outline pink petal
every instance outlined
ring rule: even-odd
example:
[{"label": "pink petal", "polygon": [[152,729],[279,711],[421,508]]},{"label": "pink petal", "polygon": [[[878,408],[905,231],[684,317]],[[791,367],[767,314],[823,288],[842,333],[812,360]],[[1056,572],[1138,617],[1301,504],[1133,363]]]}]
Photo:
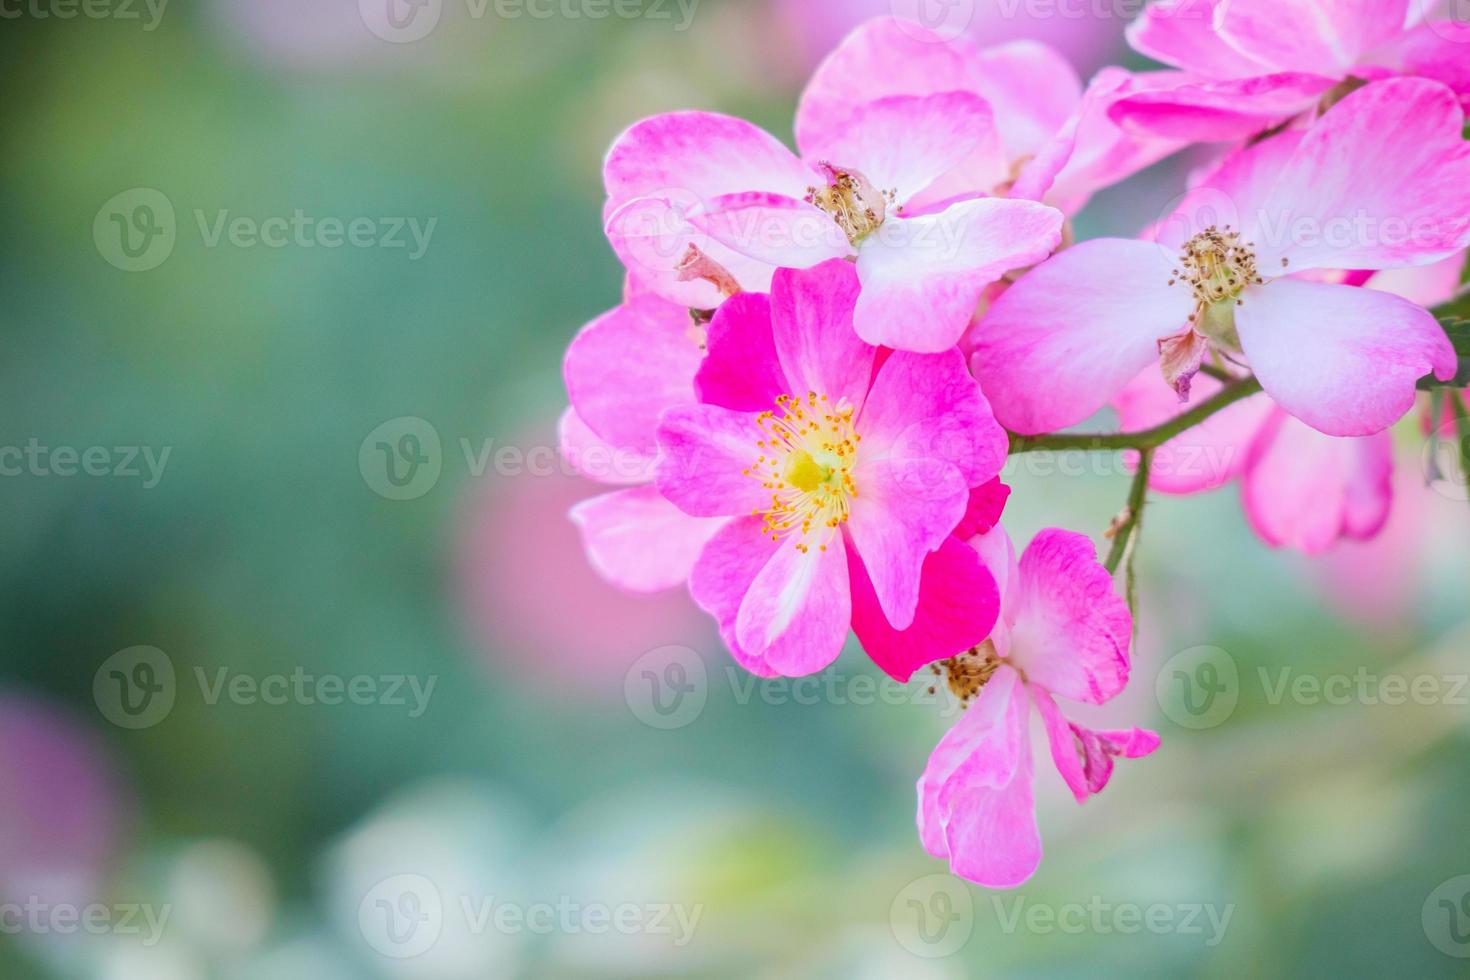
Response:
[{"label": "pink petal", "polygon": [[1013,161],[1038,153],[1076,111],[1082,99],[1082,84],[1071,64],[1055,49],[1037,41],[1022,40],[984,48],[978,55],[978,81],[976,89],[992,106],[1007,154]]},{"label": "pink petal", "polygon": [[1421,306],[1431,307],[1451,299],[1459,289],[1462,273],[1468,263],[1466,253],[1460,252],[1431,265],[1381,271],[1374,274],[1367,285],[1371,288],[1393,293]]},{"label": "pink petal", "polygon": [[1220,5],[1215,15],[1215,29],[1226,44],[1278,69],[1348,75],[1366,52],[1402,32],[1409,9],[1409,0],[1228,0]]},{"label": "pink petal", "polygon": [[1470,58],[1466,58],[1466,45],[1470,43],[1470,23],[1460,20],[1438,20],[1415,28],[1377,54],[1375,61],[1396,69],[1404,74],[1431,79],[1447,85],[1463,98],[1470,94]]},{"label": "pink petal", "polygon": [[791,386],[781,369],[773,337],[769,295],[757,293],[742,293],[729,299],[719,308],[707,329],[707,353],[695,377],[695,387],[701,401],[741,412],[756,412],[772,410],[779,395],[789,393]]},{"label": "pink petal", "polygon": [[1387,520],[1392,500],[1392,435],[1387,432],[1360,438],[1341,438],[1324,435],[1278,410],[1251,454],[1242,488],[1242,500],[1249,522],[1262,539],[1275,547],[1290,547],[1308,554],[1321,554],[1343,537],[1366,539],[1375,535]]},{"label": "pink petal", "polygon": [[[1007,781],[1015,766],[1015,755],[1019,745],[1007,745],[1003,730],[1007,714],[1014,701],[1025,696],[1024,687],[1013,668],[1002,665],[968,708],[936,745],[917,784],[919,801],[917,822],[922,843],[931,855],[941,858],[950,857],[944,830],[949,815],[939,802],[952,776],[971,758],[983,752],[985,759],[994,761],[1000,770],[993,779],[1000,782]],[[1009,748],[1010,758],[1004,757]]]},{"label": "pink petal", "polygon": [[615,140],[604,165],[604,179],[607,196],[616,206],[638,197],[663,195],[675,190],[702,201],[737,192],[760,191],[800,198],[812,180],[812,173],[793,153],[772,136],[746,120],[709,112],[685,111],[651,117],[636,123]]},{"label": "pink petal", "polygon": [[1115,592],[1111,575],[1097,562],[1095,547],[1085,535],[1050,528],[1037,534],[1020,558],[1018,593],[1010,636],[1009,660],[1026,675],[1028,682],[1075,701],[1103,703],[1121,691],[1129,674],[1132,621],[1126,602]]},{"label": "pink petal", "polygon": [[[1132,73],[1119,68],[1105,68],[1092,79],[1073,119],[1022,173],[1012,191],[1012,196],[1034,197],[1038,188],[1044,201],[1071,215],[1079,211],[1096,191],[1113,185],[1180,149],[1184,141],[1128,132],[1116,124],[1108,115],[1112,105],[1128,95],[1178,83],[1176,72]],[[1063,140],[1071,146],[1058,145]]]},{"label": "pink petal", "polygon": [[924,559],[919,597],[913,621],[907,629],[897,631],[888,621],[859,554],[849,549],[848,563],[852,592],[852,627],[867,654],[889,677],[906,684],[915,670],[938,659],[947,658],[983,642],[993,628],[999,612],[1000,599],[996,582],[974,550],[952,537]]},{"label": "pink petal", "polygon": [[664,194],[634,198],[608,211],[605,230],[613,249],[628,271],[628,276],[640,289],[650,291],[679,306],[695,309],[715,309],[726,296],[719,287],[703,279],[685,279],[679,268],[691,247],[699,249],[711,261],[718,263],[743,289],[755,291],[768,290],[774,268],[769,264],[735,251],[695,226],[694,221],[702,212],[704,201],[678,189]]},{"label": "pink petal", "polygon": [[1011,270],[1027,267],[1047,257],[1060,241],[1063,216],[1055,209],[1029,201],[1011,201],[991,198],[960,202],[935,215],[887,221],[859,250],[857,269],[863,288],[854,322],[859,334],[870,343],[926,353],[942,351],[956,344],[966,329],[984,288]]},{"label": "pink petal", "polygon": [[1001,423],[1013,431],[1030,434],[1054,431],[1079,423],[1095,412],[1146,366],[1158,361],[1157,339],[1182,328],[1195,304],[1187,284],[1169,285],[1177,259],[1171,251],[1152,243],[1119,239],[1094,239],[1064,250],[1017,281],[994,302],[972,335],[977,347],[972,366]]},{"label": "pink petal", "polygon": [[[841,127],[803,144],[803,153],[810,159],[861,172],[881,192],[893,191],[896,204],[903,205],[983,147],[996,145],[995,124],[989,104],[971,92],[954,91],[927,95],[891,95],[855,107]],[[979,191],[987,189],[983,185],[963,189]]]},{"label": "pink petal", "polygon": [[641,486],[591,498],[573,506],[570,516],[582,533],[584,544],[594,568],[613,584],[635,592],[654,592],[680,585],[687,579],[704,545],[726,522],[716,519],[690,517],[666,500],[651,486]]},{"label": "pink petal", "polygon": [[1140,92],[1117,100],[1109,111],[1112,119],[1127,130],[1161,137],[1202,142],[1234,140],[1248,138],[1315,106],[1321,96],[1335,86],[1339,80],[1319,74],[1277,73],[1243,79],[1189,83],[1170,89]]},{"label": "pink petal", "polygon": [[851,256],[853,249],[845,234],[826,212],[803,200],[762,193],[741,193],[712,198],[703,212],[689,218],[691,224],[716,242],[759,263],[792,268],[808,268],[830,259]]},{"label": "pink petal", "polygon": [[[1155,451],[1150,476],[1150,487],[1163,493],[1190,494],[1216,489],[1238,476],[1243,470],[1251,447],[1275,407],[1265,395],[1257,395],[1238,402],[1163,444]],[[1113,403],[1123,431],[1136,432],[1159,425],[1188,409],[1179,405],[1176,395],[1155,368],[1147,368],[1121,391]],[[1220,391],[1221,383],[1200,375],[1194,381],[1194,397],[1203,400]]]},{"label": "pink petal", "polygon": [[894,458],[860,462],[851,475],[858,491],[851,501],[847,528],[856,551],[860,554],[887,619],[895,629],[907,629],[912,622],[919,597],[921,569],[926,556],[946,540],[965,513],[969,497],[968,485],[953,464],[939,459],[911,459]]},{"label": "pink petal", "polygon": [[951,463],[963,473],[968,487],[989,481],[1001,472],[1008,450],[1008,440],[974,378],[966,368],[962,354],[953,349],[940,354],[925,355],[899,351],[887,358],[875,379],[858,422],[864,459],[890,455],[905,459],[941,459]]},{"label": "pink petal", "polygon": [[737,614],[736,635],[741,649],[761,659],[781,676],[802,676],[822,670],[837,659],[851,624],[851,597],[845,547],[837,536],[829,544],[802,552],[791,539],[782,541],[751,584]]},{"label": "pink petal", "polygon": [[1332,436],[1371,435],[1393,424],[1413,407],[1418,380],[1433,371],[1442,379],[1452,378],[1458,364],[1454,349],[1438,322],[1427,311],[1394,295],[1369,289],[1287,278],[1247,289],[1236,311],[1236,324],[1244,351],[1267,393],[1283,408],[1311,426]]},{"label": "pink petal", "polygon": [[777,542],[761,531],[762,519],[758,517],[741,517],[724,524],[707,544],[693,567],[689,581],[690,595],[698,605],[715,618],[722,638],[736,660],[748,671],[762,677],[779,676],[762,658],[748,654],[740,647],[736,635],[736,621],[741,604],[755,578],[768,562],[778,546]]},{"label": "pink petal", "polygon": [[785,375],[795,390],[788,392],[797,398],[812,392],[827,396],[834,407],[844,398],[860,411],[872,374],[876,349],[860,339],[854,331],[854,305],[858,301],[859,283],[851,262],[832,260],[805,271],[780,269],[772,283],[771,308],[775,345]]},{"label": "pink petal", "polygon": [[576,473],[596,482],[617,485],[635,485],[649,482],[653,479],[656,456],[613,446],[598,437],[570,406],[563,412],[558,425],[559,447],[562,457]]},{"label": "pink petal", "polygon": [[[1219,166],[1186,193],[1177,208],[1153,230],[1151,237],[1162,244],[1181,250],[1187,241],[1212,226],[1233,226],[1247,242],[1263,241],[1270,228],[1262,229],[1262,224],[1270,225],[1270,215],[1263,209],[1279,180],[1281,172],[1296,151],[1304,134],[1299,131],[1288,131],[1237,150],[1226,157]],[[1276,270],[1263,269],[1268,276]]]},{"label": "pink petal", "polygon": [[1149,4],[1127,30],[1128,42],[1136,50],[1161,62],[1215,79],[1227,79],[1267,74],[1270,68],[1226,43],[1214,29],[1215,10],[1221,0],[1159,0]]},{"label": "pink petal", "polygon": [[1038,686],[1032,686],[1028,690],[1041,715],[1053,763],[1078,803],[1085,802],[1090,793],[1078,744],[1071,725],[1049,694]]},{"label": "pink petal", "polygon": [[940,808],[945,820],[945,841],[952,873],[986,887],[1005,888],[1020,885],[1032,876],[1041,861],[1041,849],[1033,796],[1033,764],[1028,728],[1029,701],[1019,687],[1009,703],[998,733],[956,772],[940,795]]},{"label": "pink petal", "polygon": [[1470,143],[1462,138],[1464,115],[1454,94],[1442,85],[1420,79],[1392,79],[1367,85],[1346,97],[1311,128],[1281,172],[1275,189],[1264,205],[1258,252],[1263,274],[1278,272],[1282,258],[1289,259],[1291,272],[1314,268],[1369,269],[1432,263],[1470,245]]},{"label": "pink petal", "polygon": [[965,514],[953,535],[964,542],[977,535],[986,534],[998,524],[1011,491],[1010,487],[996,478],[972,489]]},{"label": "pink petal", "polygon": [[853,30],[816,70],[802,95],[795,122],[797,142],[805,155],[814,156],[814,148],[831,142],[843,133],[854,107],[891,95],[922,96],[954,92],[979,92],[980,75],[978,52],[973,42],[962,37],[947,41],[915,24],[901,24],[893,17],[881,17],[866,21]]},{"label": "pink petal", "polygon": [[757,414],[738,412],[712,405],[693,405],[674,408],[666,412],[657,434],[661,453],[656,469],[656,482],[663,495],[688,514],[699,517],[744,515],[769,507],[769,493],[750,471],[764,450],[760,446],[767,436],[757,423]]},{"label": "pink petal", "polygon": [[628,301],[591,322],[574,338],[565,356],[563,371],[572,405],[582,420],[607,442],[648,456],[656,452],[656,430],[663,408],[694,402],[693,378],[703,356],[686,311],[655,296],[645,295]]}]

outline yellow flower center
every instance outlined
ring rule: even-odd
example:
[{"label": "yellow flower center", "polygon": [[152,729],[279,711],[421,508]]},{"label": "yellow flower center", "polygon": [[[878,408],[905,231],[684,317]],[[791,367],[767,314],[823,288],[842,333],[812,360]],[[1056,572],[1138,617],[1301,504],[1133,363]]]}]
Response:
[{"label": "yellow flower center", "polygon": [[861,173],[822,162],[817,167],[828,179],[828,185],[821,187],[808,187],[806,200],[830,215],[855,247],[882,225],[896,197],[896,191],[880,191]]},{"label": "yellow flower center", "polygon": [[1221,228],[1212,225],[1185,243],[1182,254],[1182,269],[1175,269],[1169,284],[1182,280],[1190,285],[1196,300],[1195,310],[1189,318],[1196,331],[1226,350],[1239,351],[1239,341],[1234,322],[1234,307],[1242,302],[1239,297],[1248,285],[1265,283],[1258,271],[1254,243],[1242,242],[1239,234],[1228,225]]},{"label": "yellow flower center", "polygon": [[814,543],[822,551],[849,516],[849,502],[858,492],[852,476],[860,440],[853,423],[854,408],[844,400],[834,407],[826,396],[810,392],[804,399],[788,395],[778,396],[775,410],[761,413],[757,421],[765,437],[757,443],[762,452],[747,474],[758,478],[771,495],[769,507],[754,512],[764,518],[762,531],[777,540],[794,536],[796,548],[806,553]]}]

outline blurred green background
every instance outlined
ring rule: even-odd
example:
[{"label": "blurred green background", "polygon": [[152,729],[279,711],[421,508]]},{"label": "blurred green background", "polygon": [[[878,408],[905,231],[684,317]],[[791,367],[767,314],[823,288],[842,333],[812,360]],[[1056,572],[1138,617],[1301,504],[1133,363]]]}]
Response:
[{"label": "blurred green background", "polygon": [[[649,2],[600,19],[587,2],[516,15],[452,0],[428,37],[394,41],[370,0],[178,0],[168,3],[0,2],[0,58],[7,68],[0,142],[0,445],[0,507],[0,976],[11,978],[739,977],[1466,976],[1469,948],[1470,768],[1465,765],[1469,508],[1455,486],[1424,487],[1420,430],[1405,422],[1401,492],[1392,534],[1314,562],[1270,551],[1247,530],[1233,491],[1154,505],[1141,541],[1142,628],[1132,687],[1104,717],[1161,731],[1161,752],[1121,768],[1109,792],[1078,809],[1043,764],[1037,790],[1047,856],[1036,879],[1013,893],[964,888],[921,851],[913,825],[913,783],[950,716],[922,692],[880,683],[854,648],[812,690],[748,684],[684,597],[624,598],[588,571],[564,511],[595,489],[565,474],[552,453],[563,347],[581,324],[618,301],[621,271],[600,233],[601,152],[636,117],[696,106],[745,115],[784,137],[804,74],[842,29],[886,3]],[[1100,533],[1123,500],[1127,476],[1109,459],[1067,473],[1017,467],[1007,525],[1019,542],[1048,524]],[[1087,71],[1124,54],[1118,16],[1010,18],[979,10],[977,34],[1053,39]],[[1140,226],[1180,189],[1178,161],[1102,195],[1079,222],[1079,237]],[[1225,700],[1206,720],[1180,710],[1175,681],[1209,661]],[[1276,693],[1282,670],[1311,679],[1368,676],[1344,701]],[[1361,693],[1389,676],[1435,681],[1434,694],[1394,705]],[[426,881],[441,904],[422,950],[389,920],[422,912]],[[676,665],[693,695],[670,717],[648,698]],[[387,475],[378,442],[422,455],[423,469]],[[101,907],[98,929],[66,928],[55,909]],[[595,913],[627,907],[631,927],[596,930]],[[467,914],[508,903],[506,919]]]}]

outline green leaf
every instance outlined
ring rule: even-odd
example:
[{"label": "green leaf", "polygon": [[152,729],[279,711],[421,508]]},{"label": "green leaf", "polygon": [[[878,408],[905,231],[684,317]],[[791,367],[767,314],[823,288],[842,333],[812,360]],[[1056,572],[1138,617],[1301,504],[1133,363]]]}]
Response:
[{"label": "green leaf", "polygon": [[1451,303],[1436,309],[1436,314],[1440,315],[1440,322],[1454,346],[1459,357],[1459,368],[1454,378],[1446,382],[1441,382],[1432,375],[1420,380],[1418,387],[1422,390],[1430,391],[1440,388],[1461,388],[1470,387],[1470,319],[1442,314],[1446,307],[1470,303],[1470,297],[1461,296]]}]

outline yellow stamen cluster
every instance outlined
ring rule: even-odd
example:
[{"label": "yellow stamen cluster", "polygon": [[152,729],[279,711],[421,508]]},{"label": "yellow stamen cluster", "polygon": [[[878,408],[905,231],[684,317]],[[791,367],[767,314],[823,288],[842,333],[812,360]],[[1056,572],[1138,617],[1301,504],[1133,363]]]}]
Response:
[{"label": "yellow stamen cluster", "polygon": [[856,245],[876,230],[885,220],[889,208],[896,202],[896,191],[879,191],[861,173],[824,164],[820,166],[829,179],[828,185],[821,187],[808,187],[805,200],[830,215],[852,244]]},{"label": "yellow stamen cluster", "polygon": [[1238,297],[1247,285],[1264,283],[1258,272],[1253,242],[1242,243],[1239,233],[1226,224],[1223,229],[1212,225],[1186,242],[1183,248],[1182,270],[1175,269],[1169,284],[1182,280],[1191,285],[1198,304],[1193,320],[1215,304],[1232,300],[1239,302]]},{"label": "yellow stamen cluster", "polygon": [[849,518],[849,502],[858,492],[852,476],[861,437],[854,431],[852,406],[844,400],[834,407],[826,396],[811,392],[804,398],[784,394],[776,399],[776,410],[761,413],[757,421],[765,437],[758,442],[762,454],[745,473],[760,480],[771,495],[769,508],[754,513],[764,517],[763,532],[778,540],[795,535],[797,548],[805,554],[814,542],[824,552],[838,527]]},{"label": "yellow stamen cluster", "polygon": [[[930,665],[931,674],[945,678],[948,688],[960,702],[962,708],[967,708],[972,700],[977,696],[999,667],[1001,662],[991,641],[987,640],[980,645],[948,659]],[[935,687],[929,687],[929,693],[934,693]]]}]

